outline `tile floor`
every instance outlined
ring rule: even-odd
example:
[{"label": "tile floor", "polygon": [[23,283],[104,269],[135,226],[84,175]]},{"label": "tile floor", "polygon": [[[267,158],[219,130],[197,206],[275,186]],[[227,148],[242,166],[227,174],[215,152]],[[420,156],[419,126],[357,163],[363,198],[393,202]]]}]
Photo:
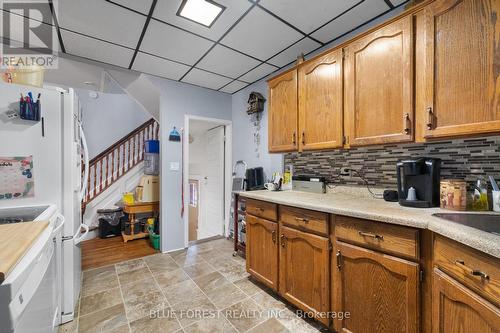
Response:
[{"label": "tile floor", "polygon": [[319,332],[325,329],[317,324],[305,321],[297,316],[294,309],[286,305],[264,287],[251,280],[246,272],[244,259],[232,256],[232,243],[224,238],[195,245],[185,250],[167,254],[157,254],[104,267],[85,271],[83,277],[80,301],[75,312],[75,320],[60,327],[59,333],[88,333],[93,332],[112,333],[225,332],[261,332],[265,333],[278,332]]}]

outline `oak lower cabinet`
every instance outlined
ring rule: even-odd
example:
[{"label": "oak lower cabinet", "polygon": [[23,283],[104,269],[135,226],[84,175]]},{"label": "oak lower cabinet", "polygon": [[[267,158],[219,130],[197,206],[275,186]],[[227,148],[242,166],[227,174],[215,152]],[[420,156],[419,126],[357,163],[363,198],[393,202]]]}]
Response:
[{"label": "oak lower cabinet", "polygon": [[403,259],[339,241],[335,241],[335,258],[332,266],[334,279],[333,284],[333,311],[337,313],[344,312],[345,319],[334,319],[334,327],[336,331],[357,333],[372,332],[419,332],[420,327],[419,322],[419,264]]},{"label": "oak lower cabinet", "polygon": [[315,315],[316,319],[328,326],[329,321],[328,314],[330,310],[330,304],[329,297],[330,293],[329,264],[330,247],[328,238],[319,236],[304,232],[280,225],[279,291],[282,296],[300,309],[307,311]]},{"label": "oak lower cabinet", "polygon": [[482,298],[466,287],[436,268],[433,273],[433,286],[432,307],[433,317],[432,321],[433,333],[463,332],[486,333],[496,333],[500,332],[500,309]]},{"label": "oak lower cabinet", "polygon": [[306,150],[327,149],[343,147],[343,53],[341,49],[337,49],[327,54],[315,59],[309,61],[300,65],[298,72],[299,94],[299,148],[301,151]]},{"label": "oak lower cabinet", "polygon": [[278,290],[278,243],[277,239],[278,235],[278,223],[250,215],[247,215],[246,220],[246,246],[246,260],[247,272],[264,284],[276,291]]},{"label": "oak lower cabinet", "polygon": [[500,16],[500,0],[440,0],[431,3],[424,8],[420,19],[417,18],[417,48],[418,52],[416,64],[417,79],[421,84],[417,84],[416,99],[419,132],[423,139],[428,139],[496,132],[500,132],[500,91],[499,86],[500,74],[497,69],[500,64],[498,41],[500,26],[496,18]]},{"label": "oak lower cabinet", "polygon": [[414,136],[413,79],[413,32],[412,17],[405,17],[397,21],[387,25],[366,36],[354,41],[345,47],[345,125],[347,138],[346,143],[350,146],[355,146],[413,141]]},{"label": "oak lower cabinet", "polygon": [[269,123],[268,128],[268,149],[270,153],[279,152],[286,152],[298,150],[298,110],[297,99],[298,91],[297,70],[293,69],[282,74],[268,81],[268,119]]}]

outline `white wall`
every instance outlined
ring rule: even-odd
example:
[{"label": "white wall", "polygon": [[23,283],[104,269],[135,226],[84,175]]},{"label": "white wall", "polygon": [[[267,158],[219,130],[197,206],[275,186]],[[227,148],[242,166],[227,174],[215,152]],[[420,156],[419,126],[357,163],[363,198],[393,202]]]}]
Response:
[{"label": "white wall", "polygon": [[266,82],[262,80],[232,95],[232,102],[233,136],[233,164],[238,160],[243,160],[247,162],[249,168],[258,167],[264,167],[265,179],[271,178],[273,172],[283,170],[283,158],[282,154],[268,154],[268,104],[266,100],[263,115],[262,113],[260,124],[260,143],[258,147],[258,152],[255,151],[256,146],[254,142],[254,126],[246,112],[249,94],[254,91],[260,93],[267,99],[268,91]]},{"label": "white wall", "polygon": [[[149,78],[161,93],[160,105],[161,179],[161,248],[163,252],[184,248],[184,222],[181,216],[182,168],[182,143],[168,141],[169,133],[175,125],[179,130],[184,127],[184,115],[191,115],[231,120],[231,95],[177,82],[150,76]],[[174,171],[169,170],[171,162],[178,162],[181,169]]]},{"label": "white wall", "polygon": [[98,92],[98,99],[89,98],[89,91],[81,89],[77,89],[76,91],[80,99],[83,110],[83,126],[88,143],[89,157],[91,159],[152,117],[145,111],[133,100],[127,94],[111,94]]}]

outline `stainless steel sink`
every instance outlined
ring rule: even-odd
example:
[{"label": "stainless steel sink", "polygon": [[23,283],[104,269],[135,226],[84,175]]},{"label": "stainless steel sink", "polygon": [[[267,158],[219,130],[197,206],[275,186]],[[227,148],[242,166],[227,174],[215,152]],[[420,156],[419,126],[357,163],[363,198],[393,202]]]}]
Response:
[{"label": "stainless steel sink", "polygon": [[495,234],[500,235],[500,214],[488,214],[466,213],[434,213],[433,216],[464,225],[481,230],[486,232]]}]

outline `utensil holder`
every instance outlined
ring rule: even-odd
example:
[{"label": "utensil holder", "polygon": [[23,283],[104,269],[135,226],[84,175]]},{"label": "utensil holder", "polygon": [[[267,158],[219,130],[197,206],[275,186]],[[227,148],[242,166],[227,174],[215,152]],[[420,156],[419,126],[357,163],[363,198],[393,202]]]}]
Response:
[{"label": "utensil holder", "polygon": [[40,121],[41,115],[41,107],[39,99],[37,102],[33,102],[21,101],[19,102],[20,112],[20,118],[25,120],[36,121]]},{"label": "utensil holder", "polygon": [[493,191],[492,194],[493,207],[493,211],[498,212],[500,212],[500,191]]}]

